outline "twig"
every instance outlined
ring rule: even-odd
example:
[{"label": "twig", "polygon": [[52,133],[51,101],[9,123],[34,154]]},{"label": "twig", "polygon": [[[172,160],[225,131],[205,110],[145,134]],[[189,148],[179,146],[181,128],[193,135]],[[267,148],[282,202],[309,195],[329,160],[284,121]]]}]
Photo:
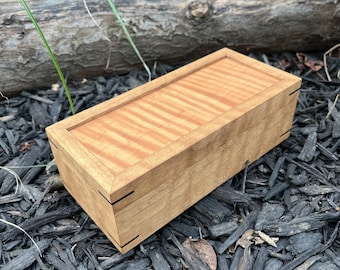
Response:
[{"label": "twig", "polygon": [[41,251],[39,247],[32,237],[23,229],[17,225],[5,220],[0,218],[0,222],[2,222],[6,224],[16,228],[17,229],[18,229],[24,233],[33,243],[34,245],[37,249],[39,253],[40,257],[42,257],[42,255]]},{"label": "twig", "polygon": [[327,62],[327,58],[326,56],[332,53],[336,48],[340,47],[340,43],[338,44],[337,44],[332,47],[324,53],[323,58],[325,71],[328,81],[332,81],[332,79],[331,79],[328,71]]},{"label": "twig", "polygon": [[23,183],[22,182],[20,178],[16,172],[6,167],[0,166],[0,169],[2,169],[8,172],[14,176],[16,181],[17,186],[16,187],[15,193],[16,195],[19,189],[19,185]]},{"label": "twig", "polygon": [[[332,81],[332,80],[329,74],[327,63],[327,55],[330,55],[333,51],[339,47],[340,47],[340,43],[338,44],[337,44],[332,47],[324,53],[323,58],[325,73],[328,80],[328,81]],[[326,119],[328,119],[334,109],[339,98],[339,94],[338,93],[328,113],[327,114]],[[340,69],[339,68],[338,74],[340,73]]]},{"label": "twig", "polygon": [[332,113],[334,109],[339,98],[339,94],[337,94],[333,103],[330,109],[329,110],[329,111],[326,116],[326,119],[330,118],[329,117]]},{"label": "twig", "polygon": [[9,105],[9,98],[7,96],[3,95],[3,94],[0,90],[0,96],[5,99],[6,99],[7,103],[8,107]]}]

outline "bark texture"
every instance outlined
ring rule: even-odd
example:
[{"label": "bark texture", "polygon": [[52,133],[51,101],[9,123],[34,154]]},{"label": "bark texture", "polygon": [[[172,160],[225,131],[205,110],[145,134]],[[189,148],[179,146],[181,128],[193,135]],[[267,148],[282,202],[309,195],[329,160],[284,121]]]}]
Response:
[{"label": "bark texture", "polygon": [[[262,0],[255,1],[233,0],[174,0],[170,1],[160,0],[126,0],[124,1],[115,1],[131,35],[144,58],[151,66],[156,61],[172,63],[185,60],[193,60],[222,47],[228,47],[242,52],[257,51],[267,52],[324,50],[340,41],[340,0]],[[88,0],[87,4],[92,14],[104,31],[100,31],[91,19],[84,6],[84,2],[80,0],[71,1],[63,0],[37,0],[28,2],[63,70],[71,79],[129,70],[141,64],[127,41],[107,2]],[[18,0],[0,0],[0,91],[5,95],[10,95],[19,91],[46,86],[58,80],[58,76],[48,55],[37,33]],[[108,69],[104,68],[110,52],[110,65]],[[105,40],[105,35],[109,37],[111,42]]]}]

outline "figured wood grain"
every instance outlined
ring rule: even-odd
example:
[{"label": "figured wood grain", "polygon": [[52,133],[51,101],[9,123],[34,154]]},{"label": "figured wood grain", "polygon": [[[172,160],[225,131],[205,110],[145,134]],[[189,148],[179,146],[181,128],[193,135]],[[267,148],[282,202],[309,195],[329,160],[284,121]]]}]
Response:
[{"label": "figured wood grain", "polygon": [[279,79],[240,63],[230,58],[224,58],[162,88],[124,106],[75,128],[70,131],[81,143],[109,168],[114,175],[139,161],[200,126],[205,124],[211,120],[264,90],[276,83]]},{"label": "figured wood grain", "polygon": [[46,129],[60,173],[67,189],[118,249],[122,252],[127,252],[228,179],[244,168],[246,161],[253,162],[289,136],[296,105],[301,79],[228,49],[222,49],[137,88],[53,125]]},{"label": "figured wood grain", "polygon": [[[224,140],[224,144],[221,144],[222,138],[211,143],[207,149],[179,157],[177,161],[172,160],[173,164],[167,164],[167,168],[159,169],[159,177],[166,177],[168,181],[164,181],[160,186],[154,188],[139,199],[128,204],[123,201],[113,207],[116,214],[118,225],[121,229],[121,239],[128,242],[138,232],[139,237],[138,241],[144,240],[150,233],[150,231],[155,232],[162,226],[212,191],[221,184],[244,168],[246,159],[252,162],[271,149],[273,144],[276,145],[290,135],[285,133],[284,137],[276,136],[272,135],[279,131],[284,131],[291,126],[291,121],[286,115],[293,116],[294,110],[281,109],[278,116],[278,121],[272,121],[269,117],[265,119],[252,128],[246,130],[231,140]],[[197,155],[197,161],[191,166],[187,166],[185,160],[188,159],[188,155]],[[152,184],[148,179],[155,179],[147,174],[143,179],[145,185]],[[261,132],[264,129],[268,129],[266,133]],[[146,216],[148,222],[144,222]],[[239,125],[243,125],[240,120]]]},{"label": "figured wood grain", "polygon": [[[86,213],[90,213],[91,217],[96,223],[107,235],[111,241],[118,241],[114,244],[119,245],[119,233],[116,224],[115,217],[112,213],[112,207],[110,203],[104,199],[100,192],[100,187],[92,181],[91,172],[91,168],[84,170],[79,162],[73,156],[69,156],[64,152],[60,151],[51,143],[51,147],[55,159],[58,160],[58,169],[63,181],[65,187],[73,196],[79,205],[83,208]],[[103,175],[97,175],[97,177],[103,177]],[[81,196],[73,195],[74,194],[81,194]],[[97,171],[100,167],[95,167]],[[115,239],[111,236],[111,235],[115,235]],[[82,173],[74,173],[77,171]],[[106,233],[110,231],[110,234]],[[103,213],[108,213],[104,215]]]}]

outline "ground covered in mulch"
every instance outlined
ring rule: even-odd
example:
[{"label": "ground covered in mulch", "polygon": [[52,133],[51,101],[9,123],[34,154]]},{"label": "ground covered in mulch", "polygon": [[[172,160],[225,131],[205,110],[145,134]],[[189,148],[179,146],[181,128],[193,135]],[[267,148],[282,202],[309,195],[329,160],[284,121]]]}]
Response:
[{"label": "ground covered in mulch", "polygon": [[[61,184],[44,129],[49,125],[72,114],[71,113],[63,90],[44,89],[29,93],[23,92],[20,96],[9,99],[1,99],[0,108],[0,269],[155,269],[262,269],[304,269],[321,270],[340,269],[340,246],[339,231],[340,209],[340,112],[340,104],[335,102],[340,92],[339,55],[326,57],[330,82],[327,78],[321,54],[282,53],[273,55],[250,55],[260,60],[293,73],[304,78],[290,138],[241,172],[127,254],[120,254],[86,214],[79,207]],[[146,82],[147,76],[144,71],[134,71],[123,76],[99,77],[92,80],[70,83],[72,94],[78,112]],[[153,70],[153,77],[159,76],[175,68],[164,65],[157,65]],[[23,230],[33,238],[40,250],[35,246]]]}]

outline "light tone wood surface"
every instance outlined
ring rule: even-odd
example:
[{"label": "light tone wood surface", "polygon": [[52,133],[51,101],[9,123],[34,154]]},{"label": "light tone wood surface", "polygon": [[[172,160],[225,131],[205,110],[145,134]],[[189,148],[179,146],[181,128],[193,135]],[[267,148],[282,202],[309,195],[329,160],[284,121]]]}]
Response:
[{"label": "light tone wood surface", "polygon": [[224,58],[187,76],[124,106],[92,120],[70,131],[81,143],[110,169],[113,176],[122,171],[181,137],[187,134],[233,108],[241,103],[266,89],[279,81],[279,79],[260,71],[254,71],[251,67],[241,64],[230,58]]},{"label": "light tone wood surface", "polygon": [[47,132],[62,177],[66,187],[79,203],[122,253],[128,251],[213,190],[218,186],[244,168],[245,161],[253,162],[288,137],[294,114],[301,79],[227,49],[223,49],[131,91],[76,115],[47,128]]},{"label": "light tone wood surface", "polygon": [[[290,120],[287,120],[285,113],[292,114],[294,111],[281,110],[280,123],[276,123],[267,118],[256,126],[240,134],[235,138],[221,145],[221,141],[215,141],[208,145],[209,149],[194,150],[189,148],[187,155],[179,156],[173,160],[172,164],[167,164],[158,169],[157,175],[151,173],[142,177],[145,185],[152,185],[152,181],[157,177],[162,177],[166,179],[162,184],[156,187],[137,200],[130,203],[122,201],[113,207],[116,214],[118,225],[121,229],[120,231],[121,239],[128,241],[139,235],[138,241],[145,239],[165,224],[177,216],[199,200],[208,194],[221,184],[244,168],[246,160],[253,162],[260,156],[272,149],[272,144],[276,145],[288,137],[288,133],[282,138],[279,136],[272,138],[272,134],[280,130],[283,130],[291,125]],[[196,162],[189,166],[186,161],[194,156]],[[268,132],[263,135],[259,128],[266,128]]]}]

